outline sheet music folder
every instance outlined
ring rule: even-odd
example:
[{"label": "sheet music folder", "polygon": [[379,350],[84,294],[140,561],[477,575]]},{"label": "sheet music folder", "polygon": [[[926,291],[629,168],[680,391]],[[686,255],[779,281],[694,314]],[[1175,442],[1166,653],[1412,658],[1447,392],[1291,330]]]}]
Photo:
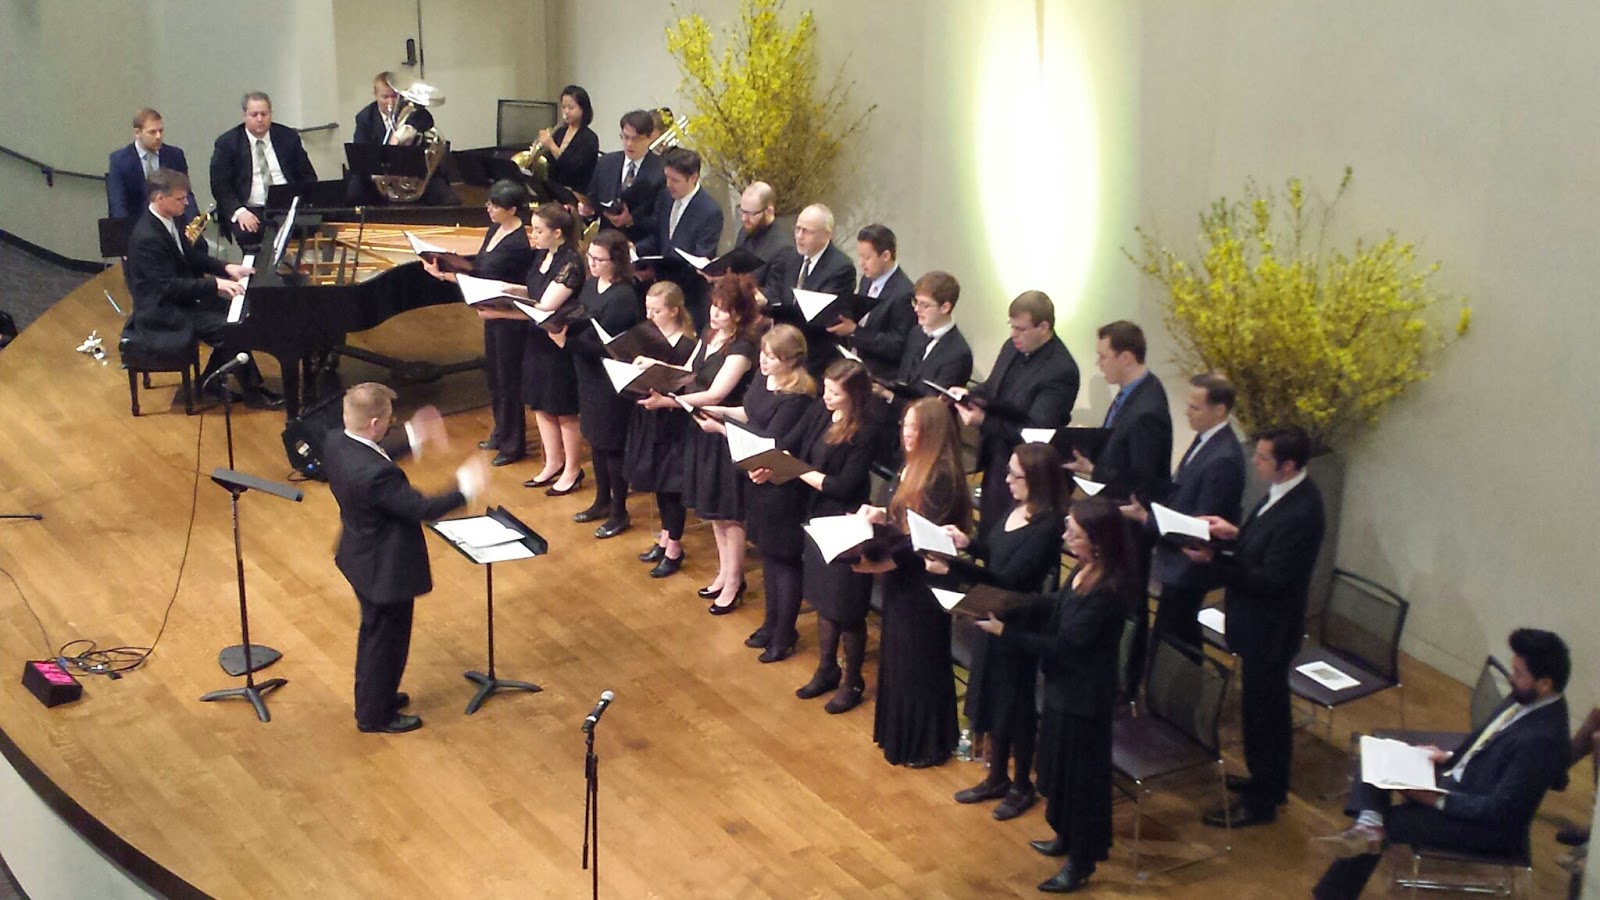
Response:
[{"label": "sheet music folder", "polygon": [[[549,548],[548,541],[503,507],[488,507],[484,516],[468,516],[428,523],[428,528],[474,564],[490,564],[496,561],[507,561],[544,555],[548,553]],[[496,548],[472,547],[450,535],[448,528],[441,530],[440,526],[453,522],[468,521],[486,517],[520,533],[523,537],[505,543],[516,545],[527,552],[513,556],[492,552]]]}]

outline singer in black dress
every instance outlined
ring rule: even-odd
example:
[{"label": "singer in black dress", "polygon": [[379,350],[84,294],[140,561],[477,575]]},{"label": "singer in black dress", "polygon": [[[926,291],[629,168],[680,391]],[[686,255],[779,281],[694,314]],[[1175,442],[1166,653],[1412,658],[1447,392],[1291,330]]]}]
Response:
[{"label": "singer in black dress", "polygon": [[1112,725],[1117,681],[1118,650],[1124,621],[1137,594],[1135,570],[1127,530],[1115,503],[1100,496],[1074,502],[1064,538],[1068,550],[1080,561],[1057,596],[1040,604],[1049,611],[1040,625],[1037,607],[1015,611],[1003,621],[990,617],[977,624],[998,639],[997,647],[1004,652],[1030,653],[1039,659],[1044,681],[1044,704],[1039,730],[1038,784],[1046,799],[1046,819],[1056,834],[1051,840],[1031,842],[1043,855],[1068,857],[1063,869],[1039,888],[1053,893],[1078,890],[1109,853],[1112,842]]},{"label": "singer in black dress", "polygon": [[[860,362],[837,360],[824,371],[822,402],[815,404],[781,446],[818,470],[798,479],[810,489],[797,518],[802,520],[855,513],[870,497],[872,463],[888,440],[891,418],[887,405],[872,395],[870,376]],[[824,709],[832,715],[847,712],[860,704],[865,687],[862,669],[866,643],[866,620],[870,607],[873,576],[855,571],[843,560],[827,563],[813,541],[806,539],[803,552],[803,595],[818,613],[819,662],[811,679],[794,693],[801,699],[811,699],[835,690]],[[842,671],[838,660],[841,642],[845,661]],[[753,638],[768,639],[759,632]]]},{"label": "singer in black dress", "polygon": [[[879,685],[875,712],[874,738],[889,763],[920,769],[944,764],[956,746],[958,726],[954,681],[950,666],[951,618],[931,593],[926,577],[925,561],[906,545],[883,561],[862,560],[854,568],[877,575],[883,594],[884,609],[880,650]],[[901,439],[906,459],[887,509],[871,508],[868,517],[907,532],[907,510],[914,510],[936,524],[967,530],[971,516],[970,494],[959,462],[958,433],[953,413],[937,398],[922,398],[908,406],[902,421]]]},{"label": "singer in black dress", "polygon": [[[654,563],[650,577],[666,577],[678,571],[683,559],[681,540],[686,521],[686,511],[683,501],[683,452],[688,431],[693,427],[688,413],[670,399],[654,393],[636,400],[625,439],[624,469],[632,489],[654,493],[662,526],[653,545],[638,556],[641,562]],[[645,300],[645,317],[674,348],[670,358],[661,361],[671,365],[685,365],[699,343],[692,336],[692,320],[686,309],[682,291],[673,282],[657,282],[648,289]]]},{"label": "singer in black dress", "polygon": [[643,309],[633,285],[627,238],[616,230],[607,230],[597,234],[587,250],[589,275],[578,297],[586,312],[586,319],[572,327],[572,346],[578,383],[580,427],[591,452],[595,472],[596,498],[590,507],[573,515],[574,521],[584,523],[607,518],[594,532],[596,538],[607,539],[621,533],[630,524],[626,503],[629,487],[623,463],[628,424],[635,404],[617,393],[602,362],[610,357],[595,327],[616,338],[643,321]]},{"label": "singer in black dress", "polygon": [[[744,524],[744,488],[747,476],[732,463],[725,436],[694,429],[689,432],[684,458],[685,504],[701,518],[711,522],[718,550],[718,570],[715,578],[701,593],[721,608],[742,602],[743,568],[746,540]],[[755,282],[746,275],[723,278],[713,287],[709,324],[702,337],[700,349],[691,362],[696,381],[679,397],[691,406],[740,406],[752,375],[757,348],[754,326],[756,317]]]},{"label": "singer in black dress", "polygon": [[[1019,444],[1009,461],[1006,482],[1016,503],[1002,523],[988,532],[985,541],[969,540],[963,532],[951,533],[955,544],[986,564],[981,568],[964,559],[929,562],[930,572],[950,571],[964,584],[985,583],[1019,593],[1055,592],[1059,573],[1067,493],[1060,454],[1047,443]],[[1036,733],[1035,686],[1038,660],[1025,652],[1008,653],[995,650],[996,639],[981,632],[968,620],[956,619],[952,627],[973,629],[973,657],[964,711],[974,733],[988,736],[990,770],[984,782],[955,794],[957,802],[972,803],[1001,799],[992,814],[1002,822],[1022,814],[1037,800],[1032,778]]]},{"label": "singer in black dress", "polygon": [[593,107],[588,93],[582,86],[568,85],[563,90],[558,103],[562,124],[553,131],[545,130],[540,132],[537,143],[552,158],[548,170],[552,180],[572,190],[581,191],[587,190],[599,157],[599,140],[591,126],[593,119]]},{"label": "singer in black dress", "polygon": [[[571,350],[566,345],[566,328],[549,331],[537,324],[527,330],[524,367],[524,392],[526,404],[534,411],[544,456],[542,471],[524,483],[526,487],[548,487],[547,494],[557,496],[573,492],[582,478],[577,381]],[[574,220],[564,207],[548,202],[537,209],[531,226],[535,257],[527,275],[526,290],[531,303],[542,312],[555,312],[574,299],[585,280],[584,266],[576,246]]]},{"label": "singer in black dress", "polygon": [[[778,662],[792,654],[797,638],[795,627],[802,596],[801,553],[805,540],[800,524],[806,489],[797,479],[778,485],[770,482],[770,469],[754,469],[744,485],[748,538],[761,550],[766,616],[756,634],[772,637],[770,641],[746,640],[747,646],[762,647],[761,662]],[[804,336],[794,326],[782,325],[770,329],[762,338],[757,377],[750,384],[741,407],[706,407],[707,411],[729,417],[754,433],[781,443],[814,402],[815,383],[805,369],[806,348]],[[726,427],[713,419],[702,419],[699,426],[709,432],[726,434]],[[710,612],[721,615],[735,607],[712,605]]]},{"label": "singer in black dress", "polygon": [[[495,464],[502,465],[522,459],[525,453],[525,414],[522,398],[522,365],[528,320],[519,314],[509,317],[492,316],[482,309],[478,310],[484,326],[485,366],[493,417],[493,430],[478,446],[483,449],[496,451]],[[529,195],[520,183],[502,179],[491,186],[485,206],[493,227],[487,229],[480,250],[473,258],[472,276],[522,286],[532,263],[532,250],[526,229]],[[423,268],[436,279],[455,282],[456,274],[444,272],[431,260],[423,260]]]}]

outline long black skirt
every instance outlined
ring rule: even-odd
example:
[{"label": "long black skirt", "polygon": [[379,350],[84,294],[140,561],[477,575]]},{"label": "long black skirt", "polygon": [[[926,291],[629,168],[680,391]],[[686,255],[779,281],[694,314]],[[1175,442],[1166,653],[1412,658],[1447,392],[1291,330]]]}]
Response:
[{"label": "long black skirt", "polygon": [[1107,860],[1112,842],[1112,718],[1110,714],[1085,717],[1046,707],[1041,719],[1036,770],[1038,787],[1046,800],[1046,821],[1066,843],[1070,858],[1081,863],[1092,863]]}]

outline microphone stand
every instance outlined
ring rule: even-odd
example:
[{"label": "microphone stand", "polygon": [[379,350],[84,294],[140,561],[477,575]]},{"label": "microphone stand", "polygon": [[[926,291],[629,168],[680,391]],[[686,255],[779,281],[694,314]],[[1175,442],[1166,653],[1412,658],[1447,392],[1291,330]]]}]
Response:
[{"label": "microphone stand", "polygon": [[[244,575],[239,527],[238,496],[242,491],[227,486],[232,496],[231,502],[242,626],[242,644],[225,647],[219,652],[218,661],[221,668],[230,676],[246,675],[248,693],[263,722],[267,721],[264,707],[260,702],[252,679],[248,677],[253,671],[265,669],[283,657],[281,652],[268,646],[249,644],[247,609],[245,605]],[[230,470],[236,469],[234,443],[231,422],[231,395],[225,383],[222,395],[224,413],[228,466]],[[213,380],[224,374],[223,369],[211,375]]]},{"label": "microphone stand", "polygon": [[586,743],[585,770],[586,780],[584,839],[582,853],[582,867],[591,871],[591,900],[598,900],[598,859],[599,837],[598,814],[598,772],[599,760],[594,748],[595,737],[594,730],[598,721],[585,727]]}]

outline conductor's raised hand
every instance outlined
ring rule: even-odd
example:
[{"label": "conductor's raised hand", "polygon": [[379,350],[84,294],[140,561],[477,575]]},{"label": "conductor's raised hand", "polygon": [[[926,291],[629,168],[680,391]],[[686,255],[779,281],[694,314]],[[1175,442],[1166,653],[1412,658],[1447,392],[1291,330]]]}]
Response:
[{"label": "conductor's raised hand", "polygon": [[449,442],[443,418],[436,407],[429,404],[416,410],[407,422],[415,438],[422,446],[440,449],[448,448]]},{"label": "conductor's raised hand", "polygon": [[456,471],[458,487],[470,500],[482,496],[485,490],[489,473],[488,464],[482,455],[475,454],[467,459]]}]

